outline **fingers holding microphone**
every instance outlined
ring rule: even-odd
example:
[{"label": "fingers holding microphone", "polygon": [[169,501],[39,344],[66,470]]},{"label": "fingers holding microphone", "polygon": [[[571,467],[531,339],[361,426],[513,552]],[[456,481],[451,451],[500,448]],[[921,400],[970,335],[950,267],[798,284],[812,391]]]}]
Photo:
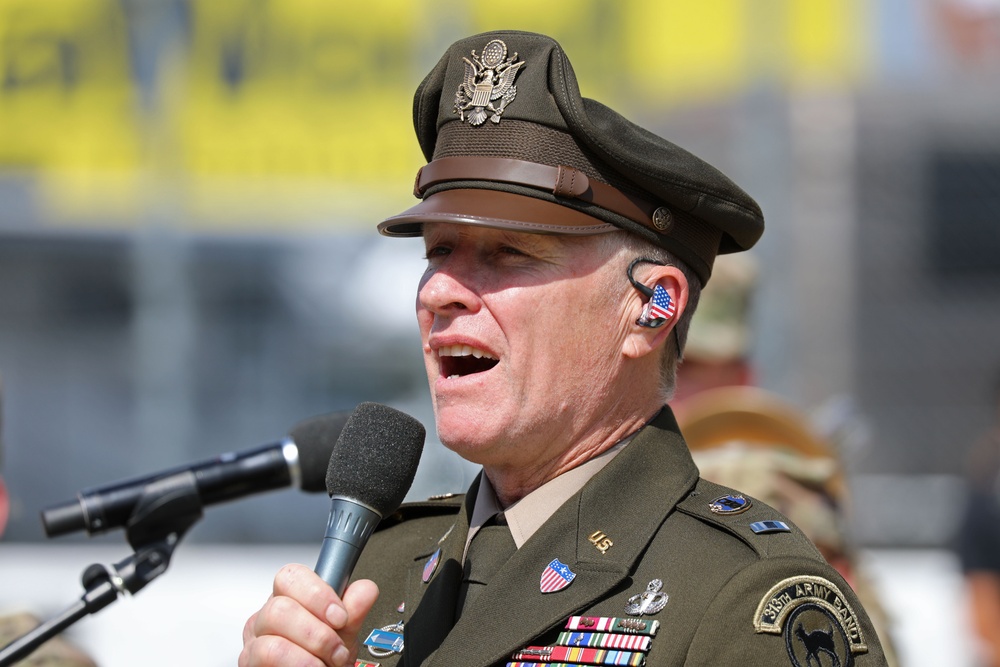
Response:
[{"label": "fingers holding microphone", "polygon": [[275,576],[273,594],[258,613],[250,618],[244,627],[244,648],[239,661],[240,667],[256,667],[271,665],[314,667],[352,665],[358,653],[360,629],[378,596],[378,588],[373,581],[360,580],[347,584],[368,539],[382,518],[398,509],[413,482],[424,443],[425,429],[414,417],[377,403],[361,403],[347,421],[333,449],[326,478],[327,489],[331,499],[331,512],[315,571],[300,565],[287,565]]},{"label": "fingers holding microphone", "polygon": [[342,667],[354,664],[359,648],[359,635],[365,619],[378,597],[377,585],[367,580],[359,580],[347,587],[342,600],[325,581],[305,566],[292,564],[283,567],[275,577],[273,594],[259,611],[246,622],[243,635],[244,647],[239,659],[239,667],[260,667],[272,665],[311,667]]}]

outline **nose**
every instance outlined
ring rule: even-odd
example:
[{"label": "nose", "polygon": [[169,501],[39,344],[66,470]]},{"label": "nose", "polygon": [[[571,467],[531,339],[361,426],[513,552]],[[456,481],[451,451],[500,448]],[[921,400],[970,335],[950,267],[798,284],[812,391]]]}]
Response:
[{"label": "nose", "polygon": [[429,268],[421,280],[418,295],[418,310],[423,309],[438,315],[454,314],[464,311],[476,312],[482,303],[474,281],[474,267],[468,266],[466,262],[453,256],[438,266]]}]

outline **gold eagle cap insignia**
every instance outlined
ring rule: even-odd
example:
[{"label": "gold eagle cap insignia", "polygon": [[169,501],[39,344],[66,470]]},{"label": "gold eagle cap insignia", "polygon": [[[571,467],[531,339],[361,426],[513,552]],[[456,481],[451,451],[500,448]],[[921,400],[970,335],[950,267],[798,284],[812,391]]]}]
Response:
[{"label": "gold eagle cap insignia", "polygon": [[494,123],[499,123],[504,110],[515,98],[517,91],[514,81],[520,69],[526,63],[517,60],[518,54],[507,57],[507,46],[502,40],[494,39],[487,43],[479,56],[472,49],[471,58],[463,57],[465,69],[463,81],[456,93],[454,111],[462,121],[468,121],[471,126],[481,126],[488,118]]}]

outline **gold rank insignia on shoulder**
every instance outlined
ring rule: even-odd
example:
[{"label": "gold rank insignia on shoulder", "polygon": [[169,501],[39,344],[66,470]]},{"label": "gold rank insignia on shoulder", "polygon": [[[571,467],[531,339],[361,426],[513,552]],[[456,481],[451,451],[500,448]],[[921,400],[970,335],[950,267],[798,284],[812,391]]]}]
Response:
[{"label": "gold rank insignia on shoulder", "polygon": [[755,632],[783,635],[792,666],[805,667],[820,662],[822,656],[833,664],[850,667],[854,664],[854,655],[868,651],[858,618],[850,604],[836,585],[821,576],[803,575],[785,579],[771,588],[760,601],[753,619]]},{"label": "gold rank insignia on shoulder", "polygon": [[464,79],[456,94],[454,112],[463,120],[474,126],[482,125],[488,117],[493,123],[499,123],[505,109],[514,99],[517,92],[514,81],[520,68],[526,63],[517,61],[517,53],[507,59],[507,46],[502,40],[494,39],[487,43],[478,57],[473,49],[471,58],[463,58],[465,65]]}]

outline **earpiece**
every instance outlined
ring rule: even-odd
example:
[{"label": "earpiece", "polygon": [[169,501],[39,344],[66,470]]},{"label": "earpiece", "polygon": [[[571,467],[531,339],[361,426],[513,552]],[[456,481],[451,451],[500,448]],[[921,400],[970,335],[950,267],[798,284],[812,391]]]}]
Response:
[{"label": "earpiece", "polygon": [[662,325],[674,315],[676,311],[676,307],[668,292],[661,286],[657,284],[654,289],[652,298],[645,305],[642,313],[635,323],[641,326],[645,326],[654,328]]},{"label": "earpiece", "polygon": [[663,287],[658,284],[651,288],[638,282],[633,275],[634,267],[641,263],[648,263],[662,266],[663,264],[647,258],[640,257],[632,261],[627,270],[627,276],[633,287],[649,299],[645,305],[640,316],[636,321],[637,325],[650,328],[656,328],[661,326],[675,314],[676,307],[670,295]]}]

